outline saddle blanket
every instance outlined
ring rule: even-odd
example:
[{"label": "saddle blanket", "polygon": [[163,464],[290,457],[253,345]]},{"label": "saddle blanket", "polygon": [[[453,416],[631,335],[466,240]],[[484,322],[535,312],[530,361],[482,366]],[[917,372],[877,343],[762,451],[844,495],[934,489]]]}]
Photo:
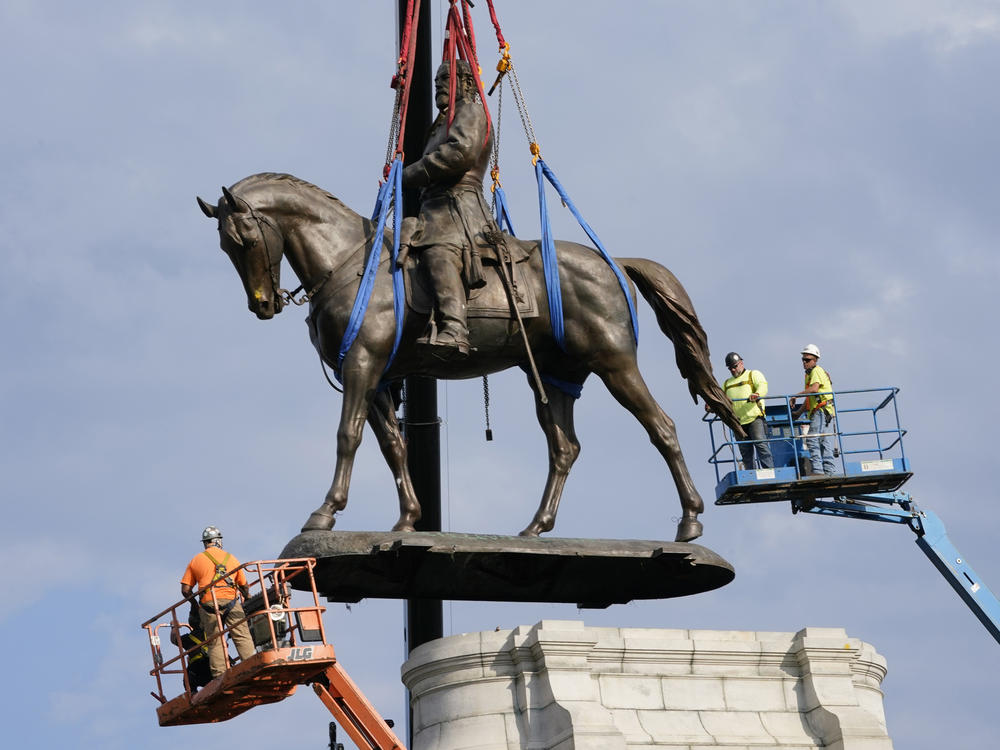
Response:
[{"label": "saddle blanket", "polygon": [[[467,317],[472,318],[514,318],[508,296],[501,277],[499,267],[493,263],[483,263],[483,272],[487,284],[479,289],[472,290],[467,302]],[[407,262],[405,266],[404,278],[407,303],[412,310],[420,314],[431,314],[435,298],[427,276],[418,262]],[[524,272],[525,263],[515,263],[513,275],[515,287],[515,297],[521,317],[525,319],[535,317],[539,314],[533,287],[529,275]]]}]

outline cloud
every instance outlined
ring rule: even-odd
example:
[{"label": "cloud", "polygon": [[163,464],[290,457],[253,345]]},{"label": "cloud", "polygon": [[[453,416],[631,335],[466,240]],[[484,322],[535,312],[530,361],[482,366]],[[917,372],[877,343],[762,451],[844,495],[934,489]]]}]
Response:
[{"label": "cloud", "polygon": [[6,538],[0,545],[9,560],[31,560],[30,575],[24,570],[0,577],[0,624],[11,619],[54,592],[64,589],[77,586],[80,578],[88,578],[94,574],[96,567],[96,553],[86,542],[69,540],[39,533],[35,530],[21,527],[22,534],[15,538]]},{"label": "cloud", "polygon": [[807,301],[799,308],[804,319],[813,323],[816,340],[834,342],[858,351],[871,350],[884,352],[896,356],[907,356],[910,352],[910,341],[916,331],[912,323],[911,303],[916,293],[913,280],[898,274],[879,274],[861,277],[859,285],[848,296],[852,299],[841,302],[822,295],[816,300]]},{"label": "cloud", "polygon": [[[10,116],[0,122],[0,255],[7,260],[5,364],[0,370],[0,468],[5,478],[5,552],[31,564],[31,574],[2,583],[0,617],[8,641],[21,643],[26,611],[38,638],[71,607],[104,611],[61,632],[60,647],[36,656],[9,697],[46,696],[71,652],[74,673],[54,687],[42,745],[169,746],[184,742],[288,741],[277,735],[327,719],[310,697],[260,709],[223,726],[160,731],[155,725],[141,620],[176,600],[179,576],[206,523],[221,524],[240,559],[271,556],[293,535],[330,486],[340,400],[324,383],[298,311],[261,324],[246,311],[245,297],[193,195],[215,200],[220,186],[264,169],[299,173],[365,213],[374,200],[391,109],[395,25],[390,4],[305,2],[289,6],[253,0],[239,7],[111,0],[102,4],[8,2],[0,6]],[[613,254],[650,256],[674,270],[690,292],[715,352],[741,351],[780,393],[801,389],[800,346],[819,343],[839,385],[901,385],[914,492],[946,518],[952,538],[987,580],[1000,580],[995,544],[1000,519],[988,492],[1000,407],[940,392],[953,364],[974,355],[978,372],[1000,369],[1000,354],[980,345],[994,337],[999,225],[992,154],[1000,152],[1000,109],[989,85],[1000,77],[995,3],[937,2],[731,4],[639,2],[622,9],[555,0],[498,8],[546,159]],[[607,624],[795,630],[808,624],[841,625],[889,657],[888,722],[899,747],[936,749],[957,736],[991,736],[990,675],[1000,670],[996,648],[899,527],[805,517],[773,506],[707,509],[705,543],[738,566],[736,582],[706,596],[580,613],[573,607],[463,603],[449,605],[462,631],[534,622],[547,615]],[[490,379],[495,442],[484,443],[481,385],[441,386],[446,483],[455,531],[516,532],[530,520],[544,484],[547,452],[521,372]],[[556,534],[669,539],[679,510],[669,472],[637,422],[592,377],[575,412],[583,452],[567,484]],[[398,679],[403,618],[397,602],[367,602],[348,613],[334,606],[327,620],[340,652],[370,693],[404,711]],[[675,420],[689,468],[707,503],[715,481],[705,431],[647,306],[640,302],[642,370],[650,388]],[[351,501],[337,528],[388,528],[397,517],[393,482],[369,430],[355,464]],[[504,109],[503,176],[521,236],[538,236],[536,189],[517,115]],[[483,14],[478,39],[489,69],[495,49]],[[577,236],[573,219],[557,208],[558,235]],[[955,697],[954,683],[977,685]]]},{"label": "cloud", "polygon": [[846,14],[854,20],[861,34],[883,40],[918,34],[930,38],[936,53],[946,55],[969,45],[990,42],[1000,37],[1000,11],[993,4],[964,0],[953,0],[944,3],[933,0],[908,0],[889,2],[869,3],[862,0],[845,0],[841,4]]}]

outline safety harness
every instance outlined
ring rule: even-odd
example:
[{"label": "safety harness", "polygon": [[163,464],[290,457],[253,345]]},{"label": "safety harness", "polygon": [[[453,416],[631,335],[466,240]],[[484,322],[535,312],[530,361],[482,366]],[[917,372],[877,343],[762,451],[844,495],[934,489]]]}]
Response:
[{"label": "safety harness", "polygon": [[201,606],[210,611],[215,612],[208,593],[219,581],[223,581],[227,585],[234,590],[234,597],[225,604],[220,606],[220,614],[225,615],[234,607],[237,601],[236,594],[236,584],[231,574],[229,574],[227,564],[231,558],[231,554],[227,552],[225,559],[220,563],[207,549],[202,553],[215,565],[215,571],[212,580],[201,597]]},{"label": "safety harness", "polygon": [[[816,401],[810,409],[808,413],[811,419],[817,409],[822,409],[826,412],[828,419],[833,416],[833,404],[831,398],[828,396],[823,396],[821,400]],[[830,386],[828,390],[833,391],[832,380],[832,376],[824,368],[823,370],[829,382]],[[820,397],[812,397],[814,400]],[[830,409],[825,408],[829,405]]]}]

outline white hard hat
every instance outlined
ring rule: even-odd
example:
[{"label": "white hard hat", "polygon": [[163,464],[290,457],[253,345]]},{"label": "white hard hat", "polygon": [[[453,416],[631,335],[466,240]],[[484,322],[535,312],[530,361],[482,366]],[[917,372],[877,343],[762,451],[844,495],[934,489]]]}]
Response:
[{"label": "white hard hat", "polygon": [[820,358],[820,350],[816,345],[812,344],[808,344],[802,349],[801,354],[805,354],[809,355],[814,356],[818,359]]},{"label": "white hard hat", "polygon": [[215,539],[222,539],[222,532],[216,526],[207,526],[202,533],[202,541],[205,542]]}]

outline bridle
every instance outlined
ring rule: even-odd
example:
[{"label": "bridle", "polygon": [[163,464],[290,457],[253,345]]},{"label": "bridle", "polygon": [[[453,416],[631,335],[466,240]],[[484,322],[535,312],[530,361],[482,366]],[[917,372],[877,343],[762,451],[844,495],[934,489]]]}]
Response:
[{"label": "bridle", "polygon": [[[256,212],[252,205],[244,198],[234,195],[233,197],[245,204],[252,219],[256,222],[259,234],[264,245],[264,250],[268,259],[268,270],[272,291],[276,299],[280,299],[283,305],[293,304],[300,306],[308,302],[314,292],[326,281],[326,276],[315,287],[298,298],[294,297],[305,287],[301,284],[291,292],[279,286],[278,270],[280,266],[282,254],[278,253],[276,258],[271,252],[264,227],[268,225],[275,234],[281,235],[277,225],[269,218]],[[244,245],[248,250],[258,243],[255,237],[249,244],[245,238],[241,233],[240,238]]]}]

